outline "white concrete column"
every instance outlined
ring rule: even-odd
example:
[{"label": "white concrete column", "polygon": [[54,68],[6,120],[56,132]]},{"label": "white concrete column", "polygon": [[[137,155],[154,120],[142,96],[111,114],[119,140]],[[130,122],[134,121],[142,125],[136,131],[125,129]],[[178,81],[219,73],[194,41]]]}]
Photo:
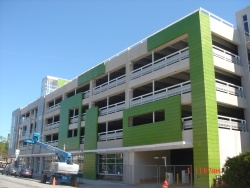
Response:
[{"label": "white concrete column", "polygon": [[44,157],[41,156],[40,158],[39,169],[39,174],[42,174],[44,161]]},{"label": "white concrete column", "polygon": [[89,100],[90,98],[89,103],[89,109],[93,107],[94,105],[92,101],[93,91],[93,89],[96,85],[96,81],[95,80],[91,80],[90,83],[90,92],[89,97],[90,95]]}]

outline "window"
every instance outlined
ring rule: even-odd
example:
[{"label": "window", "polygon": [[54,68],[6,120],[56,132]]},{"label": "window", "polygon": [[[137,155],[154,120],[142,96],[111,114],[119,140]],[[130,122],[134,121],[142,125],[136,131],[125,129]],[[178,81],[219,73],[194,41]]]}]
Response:
[{"label": "window", "polygon": [[151,113],[142,114],[137,116],[129,117],[129,125],[127,126],[137,126],[147,124],[163,121],[165,121],[165,111],[163,110],[157,110],[159,111],[149,112]]},{"label": "window", "polygon": [[100,174],[106,174],[115,175],[113,174],[119,175],[123,174],[123,154],[121,153],[117,154],[113,154],[99,155],[99,159],[98,164],[99,167],[98,172]]},{"label": "window", "polygon": [[243,23],[245,34],[246,32],[249,36],[249,31],[248,22],[247,15],[243,15]]}]

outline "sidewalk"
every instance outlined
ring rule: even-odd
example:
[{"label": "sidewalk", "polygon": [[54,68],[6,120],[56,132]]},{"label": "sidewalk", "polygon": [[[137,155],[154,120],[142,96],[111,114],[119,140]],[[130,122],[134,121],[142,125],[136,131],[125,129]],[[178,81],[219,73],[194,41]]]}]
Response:
[{"label": "sidewalk", "polygon": [[[117,187],[126,188],[124,187],[129,188],[161,188],[163,184],[163,181],[162,184],[128,184],[117,182],[112,182],[100,180],[91,180],[81,179],[81,183],[79,183],[78,187],[85,188],[119,188]],[[173,186],[169,185],[170,188],[172,187],[175,188],[193,188],[193,186]]]},{"label": "sidewalk", "polygon": [[[100,180],[89,180],[80,178],[78,179],[79,185],[78,183],[78,188],[121,188],[119,187],[124,188],[161,188],[163,184],[163,182],[160,184],[128,184],[120,182],[115,182]],[[169,185],[170,188],[172,187],[175,188],[193,188],[193,186],[173,186]],[[35,174],[34,173],[33,178],[38,180],[40,179],[40,175],[39,174]]]}]

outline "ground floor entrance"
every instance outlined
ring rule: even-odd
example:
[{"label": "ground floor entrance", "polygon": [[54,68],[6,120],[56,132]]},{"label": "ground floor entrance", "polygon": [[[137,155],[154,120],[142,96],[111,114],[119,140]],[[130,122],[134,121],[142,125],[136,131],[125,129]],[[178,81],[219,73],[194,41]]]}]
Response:
[{"label": "ground floor entrance", "polygon": [[97,154],[97,179],[107,180],[112,181],[118,181],[129,184],[162,184],[166,178],[170,185],[193,185],[193,148],[188,148],[186,149],[159,150],[155,151],[154,150],[148,151],[128,151],[120,153],[112,154]]}]

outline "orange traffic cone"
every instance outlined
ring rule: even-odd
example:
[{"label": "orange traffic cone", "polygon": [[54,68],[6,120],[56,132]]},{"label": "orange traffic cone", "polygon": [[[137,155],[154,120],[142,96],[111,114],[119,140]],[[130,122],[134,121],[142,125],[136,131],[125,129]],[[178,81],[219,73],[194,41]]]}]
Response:
[{"label": "orange traffic cone", "polygon": [[77,180],[75,180],[74,185],[76,188],[78,185],[78,184]]},{"label": "orange traffic cone", "polygon": [[52,185],[55,185],[55,177],[53,177]]},{"label": "orange traffic cone", "polygon": [[168,188],[168,182],[165,180],[162,186],[162,188]]}]

